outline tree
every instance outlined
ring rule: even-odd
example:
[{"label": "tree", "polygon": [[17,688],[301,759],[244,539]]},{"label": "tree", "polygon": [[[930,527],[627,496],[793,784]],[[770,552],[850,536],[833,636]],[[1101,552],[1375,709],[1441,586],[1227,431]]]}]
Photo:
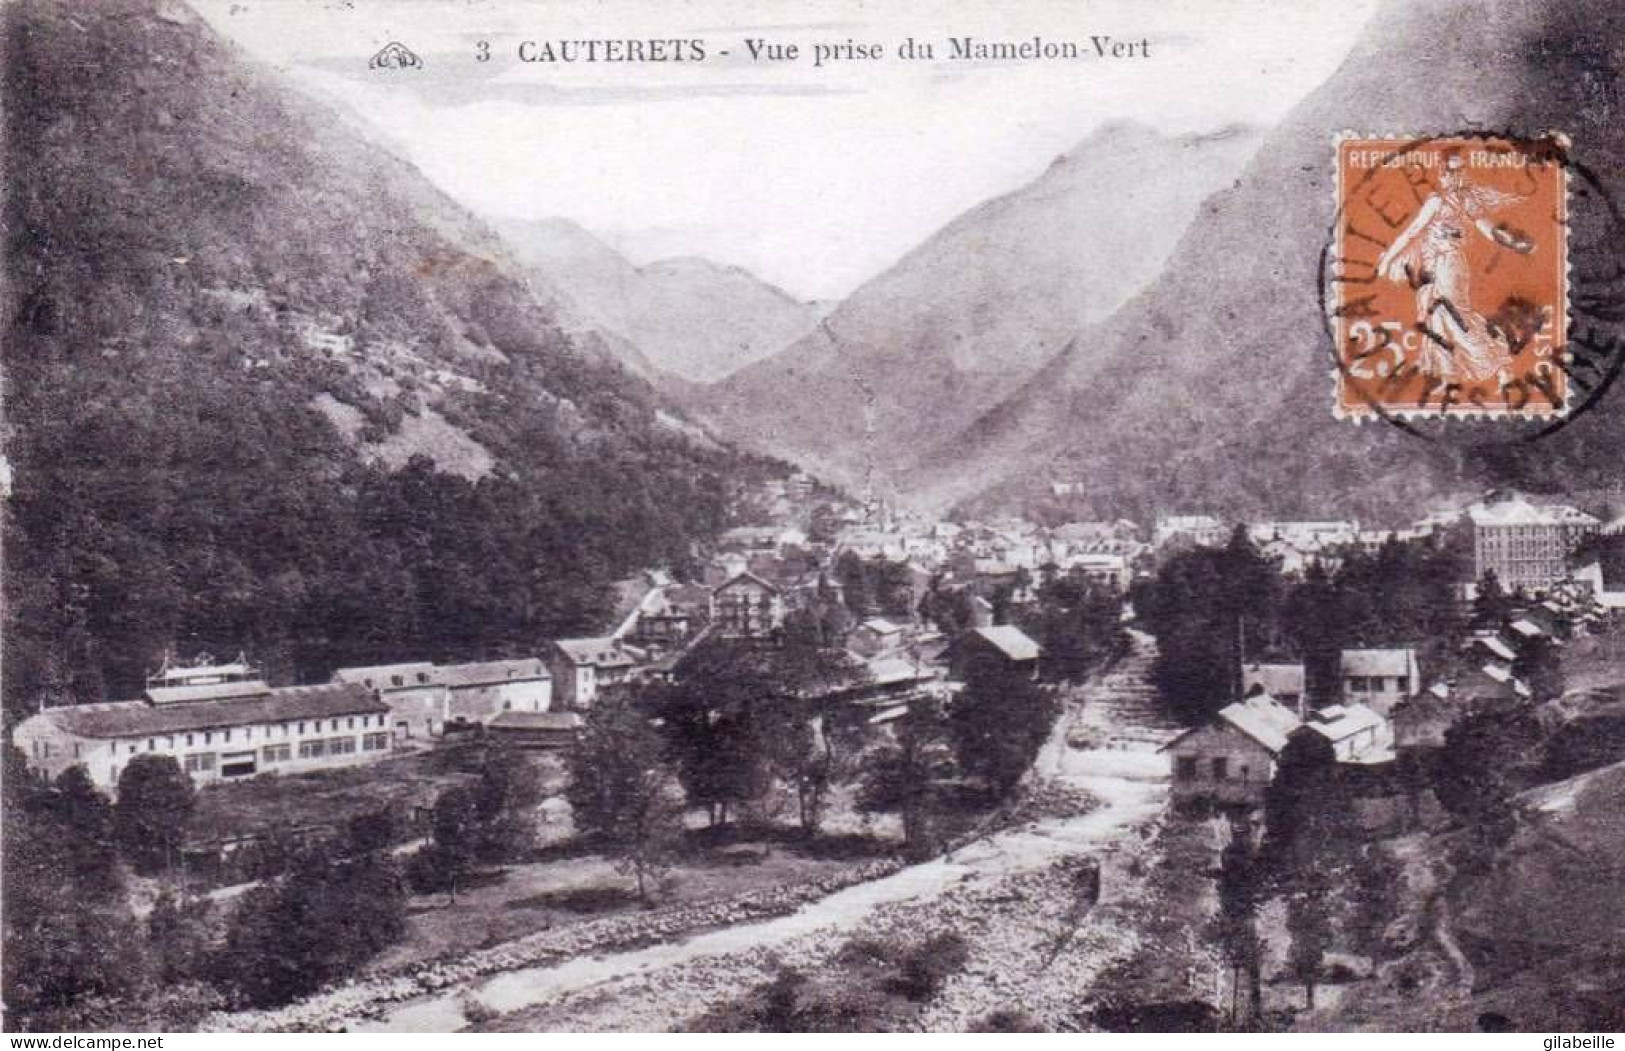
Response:
[{"label": "tree", "polygon": [[212,946],[211,903],[207,898],[191,895],[178,895],[166,886],[160,892],[147,919],[146,929],[148,945],[152,953],[155,979],[167,985],[212,978],[210,951]]},{"label": "tree", "polygon": [[1232,994],[1231,1017],[1234,1022],[1238,1014],[1237,1002],[1243,972],[1247,973],[1250,993],[1250,1016],[1256,1019],[1261,1011],[1261,947],[1256,928],[1256,915],[1263,896],[1263,874],[1245,832],[1236,832],[1222,852],[1218,883],[1219,912],[1216,920],[1218,937],[1232,972]]},{"label": "tree", "polygon": [[317,861],[270,882],[259,884],[242,896],[228,919],[224,946],[216,961],[220,977],[248,1004],[263,1007],[285,1003],[315,991],[327,982],[346,975],[398,940],[404,931],[406,901],[399,870],[388,856],[375,855],[341,862]]},{"label": "tree", "polygon": [[195,790],[190,780],[173,757],[143,753],[132,759],[120,774],[117,805],[114,812],[117,839],[132,867],[139,873],[152,874],[172,866],[178,857],[195,804]]},{"label": "tree", "polygon": [[107,846],[93,826],[89,831],[69,818],[95,808],[87,796],[81,796],[75,777],[54,790],[31,777],[24,754],[9,745],[0,764],[3,798],[0,802],[0,826],[4,827],[5,844],[0,853],[4,953],[0,955],[0,988],[8,1011],[7,1026],[20,1029],[62,1029],[79,1005],[97,998],[118,998],[134,990],[146,979],[147,967],[140,930],[120,889],[116,865],[103,868]]},{"label": "tree", "polygon": [[994,657],[977,655],[965,664],[965,689],[954,699],[948,711],[948,726],[960,768],[968,775],[984,777],[995,793],[1002,795],[1010,790],[1023,776],[1047,738],[1061,709],[1054,691],[1041,686],[1026,673]]},{"label": "tree", "polygon": [[477,814],[483,827],[478,848],[479,857],[488,861],[506,861],[526,859],[536,842],[535,812],[543,797],[540,781],[536,766],[519,750],[504,744],[487,750],[476,790]]},{"label": "tree", "polygon": [[676,798],[675,786],[663,760],[664,743],[646,715],[627,699],[609,699],[593,707],[567,757],[570,779],[566,792],[578,830],[601,838],[618,860],[618,867],[635,878],[639,895],[644,899],[669,861],[683,828],[683,811]]},{"label": "tree", "polygon": [[895,723],[895,742],[876,748],[865,757],[857,795],[858,808],[869,813],[898,813],[902,821],[905,845],[915,852],[927,852],[932,848],[939,781],[953,773],[952,753],[948,744],[943,715],[933,701],[921,700],[913,702],[906,716]]},{"label": "tree", "polygon": [[346,824],[347,853],[352,856],[382,853],[394,845],[400,836],[401,822],[396,811],[387,806],[352,816]]},{"label": "tree", "polygon": [[1514,606],[1513,599],[1505,590],[1494,571],[1486,569],[1478,581],[1474,600],[1471,626],[1476,629],[1496,630],[1502,627],[1512,614]]},{"label": "tree", "polygon": [[679,778],[691,805],[704,806],[713,825],[726,824],[732,811],[762,800],[780,781],[797,779],[816,763],[816,739],[805,730],[814,717],[818,699],[837,687],[862,681],[859,667],[843,651],[819,645],[814,637],[799,635],[787,636],[779,646],[761,646],[738,640],[715,640],[699,645],[677,666],[675,682],[649,695],[649,711],[659,716]]},{"label": "tree", "polygon": [[75,765],[62,772],[54,782],[54,790],[43,797],[43,801],[60,825],[73,831],[63,844],[77,882],[99,895],[115,893],[121,885],[117,864],[113,807],[94,785],[84,767]]},{"label": "tree", "polygon": [[1294,975],[1304,985],[1307,1008],[1315,1008],[1315,990],[1319,980],[1326,950],[1329,946],[1331,935],[1328,894],[1306,891],[1291,895],[1288,900],[1287,927],[1292,939],[1289,957],[1289,964]]},{"label": "tree", "polygon": [[1305,672],[1305,700],[1310,707],[1320,707],[1340,701],[1342,692],[1341,653],[1348,640],[1344,595],[1320,561],[1316,558],[1305,570],[1302,580],[1289,589],[1284,606],[1288,633],[1303,661]]},{"label": "tree", "polygon": [[472,871],[478,857],[483,832],[477,791],[473,787],[462,786],[445,790],[437,797],[433,809],[429,841],[415,852],[409,865],[408,876],[414,887],[421,892],[445,890],[452,904],[456,903],[458,889]]},{"label": "tree", "polygon": [[1434,793],[1446,810],[1466,824],[1483,845],[1492,846],[1503,842],[1515,828],[1514,794],[1526,787],[1532,771],[1540,766],[1545,735],[1533,710],[1525,705],[1479,705],[1445,731],[1445,744],[1432,767]]}]

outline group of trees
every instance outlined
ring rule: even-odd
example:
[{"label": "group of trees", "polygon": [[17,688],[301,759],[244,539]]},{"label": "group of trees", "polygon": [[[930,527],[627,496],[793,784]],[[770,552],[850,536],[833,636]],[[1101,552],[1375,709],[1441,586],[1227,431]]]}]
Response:
[{"label": "group of trees", "polygon": [[1372,554],[1353,547],[1342,553],[1335,572],[1314,561],[1301,573],[1283,577],[1275,563],[1261,554],[1240,526],[1224,547],[1192,547],[1171,554],[1152,578],[1137,583],[1131,594],[1135,610],[1160,641],[1153,676],[1165,701],[1181,716],[1195,721],[1237,698],[1242,662],[1291,659],[1304,662],[1310,703],[1329,703],[1337,696],[1339,654],[1347,646],[1418,645],[1432,667],[1453,656],[1467,628],[1455,595],[1471,563],[1458,530],[1419,542],[1388,541]]},{"label": "group of trees", "polygon": [[1112,585],[1090,580],[1079,568],[1060,573],[1054,566],[1041,568],[1033,602],[1016,609],[1010,619],[1041,644],[1043,653],[1042,672],[1046,679],[1075,681],[1126,651],[1128,639],[1122,623],[1123,595]]},{"label": "group of trees", "polygon": [[[421,893],[446,892],[452,901],[482,865],[528,860],[536,844],[536,811],[543,797],[537,769],[518,751],[503,746],[486,750],[477,782],[442,790],[433,804],[428,840],[408,858],[406,873],[413,889]],[[391,839],[387,834],[378,833],[377,838]]]},{"label": "group of trees", "polygon": [[846,605],[852,614],[859,619],[876,614],[907,621],[915,612],[913,572],[907,563],[876,557],[866,560],[848,549],[836,559],[833,568],[834,578],[841,586]]},{"label": "group of trees", "polygon": [[679,847],[686,811],[703,808],[712,827],[743,817],[765,823],[790,810],[804,835],[818,833],[831,790],[843,782],[854,784],[860,810],[900,814],[906,845],[919,850],[939,842],[935,818],[952,785],[962,800],[965,780],[981,786],[984,800],[993,802],[1008,793],[1032,763],[1060,711],[1055,691],[995,660],[968,662],[965,689],[947,707],[934,698],[917,698],[886,740],[867,745],[860,718],[828,699],[863,683],[861,668],[844,653],[787,637],[774,646],[714,639],[698,647],[678,665],[672,682],[628,696],[605,698],[586,715],[586,726],[569,755],[570,783],[567,793],[578,830],[603,840],[646,896]]},{"label": "group of trees", "polygon": [[[535,768],[521,753],[498,747],[485,753],[477,781],[442,792],[434,809],[429,841],[402,865],[394,853],[404,834],[403,816],[388,808],[359,813],[316,848],[289,849],[289,856],[227,907],[173,888],[196,796],[190,781],[170,757],[136,756],[121,774],[117,804],[109,803],[77,765],[47,783],[36,778],[15,749],[4,758],[4,929],[4,995],[8,1008],[32,1028],[72,1028],[142,1017],[187,1024],[203,1011],[228,1005],[269,1006],[297,998],[354,969],[402,937],[408,889],[454,891],[478,866],[526,858],[534,844],[534,815],[541,796]],[[159,878],[160,893],[144,921],[133,912],[126,886],[131,874]]]}]

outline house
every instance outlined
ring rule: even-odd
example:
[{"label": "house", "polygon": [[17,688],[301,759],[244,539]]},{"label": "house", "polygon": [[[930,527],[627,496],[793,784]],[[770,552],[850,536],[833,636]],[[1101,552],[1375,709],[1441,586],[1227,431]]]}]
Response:
[{"label": "house", "polygon": [[1172,797],[1177,805],[1199,801],[1225,805],[1260,805],[1276,770],[1276,761],[1291,735],[1302,725],[1294,711],[1265,694],[1256,694],[1222,709],[1204,725],[1191,729],[1164,745],[1161,750],[1170,753],[1172,764]]},{"label": "house", "polygon": [[567,748],[574,742],[583,724],[582,716],[574,712],[562,711],[504,711],[494,716],[487,725],[487,731],[494,739],[511,743],[516,747],[531,749],[548,749]]},{"label": "house", "polygon": [[1509,667],[1495,663],[1488,663],[1462,674],[1450,687],[1451,697],[1461,699],[1463,703],[1475,702],[1512,702],[1529,699],[1532,694],[1527,684],[1513,675]]},{"label": "house", "polygon": [[1338,762],[1374,763],[1392,759],[1392,732],[1387,720],[1373,709],[1361,704],[1327,706],[1309,713],[1295,733],[1313,733],[1330,744]]},{"label": "house", "polygon": [[1340,670],[1345,703],[1368,705],[1385,717],[1398,702],[1420,690],[1420,673],[1414,649],[1407,648],[1382,648],[1378,649],[1346,649],[1341,653]]},{"label": "house", "polygon": [[869,658],[901,648],[904,641],[904,632],[902,627],[883,618],[875,617],[864,621],[851,631],[848,641],[848,648],[863,657]]},{"label": "house", "polygon": [[1465,512],[1473,527],[1475,580],[1492,571],[1503,588],[1510,592],[1521,588],[1533,592],[1544,591],[1569,577],[1568,558],[1585,539],[1602,529],[1600,520],[1573,507],[1559,505],[1537,506],[1522,497],[1502,495],[1475,504]]},{"label": "house", "polygon": [[431,662],[416,662],[340,669],[333,674],[331,681],[336,684],[361,686],[389,707],[391,714],[390,724],[397,740],[437,736],[443,731],[447,716],[447,692],[439,671]]},{"label": "house", "polygon": [[1289,709],[1301,715],[1304,705],[1306,675],[1304,665],[1300,663],[1255,663],[1242,665],[1242,691],[1244,696],[1262,693],[1270,696]]},{"label": "house", "polygon": [[547,662],[557,709],[578,710],[588,708],[603,694],[625,688],[630,683],[643,653],[613,637],[555,640],[548,648]]},{"label": "house", "polygon": [[1423,755],[1444,747],[1446,734],[1468,709],[1468,704],[1445,683],[1437,683],[1395,706],[1391,716],[1392,732],[1395,752],[1401,760]]},{"label": "house", "polygon": [[711,598],[711,622],[720,636],[732,638],[758,638],[768,636],[782,625],[784,616],[784,602],[779,588],[751,571],[745,570],[737,573],[714,589]]},{"label": "house", "polygon": [[444,666],[439,669],[448,694],[448,719],[458,721],[488,723],[503,712],[548,712],[552,704],[552,678],[544,660],[537,658],[478,662]]},{"label": "house", "polygon": [[1126,593],[1133,577],[1128,560],[1124,555],[1116,553],[1081,553],[1067,557],[1066,569],[1081,572],[1089,581],[1110,587],[1120,593]]},{"label": "house", "polygon": [[93,783],[103,790],[115,791],[121,770],[139,754],[171,756],[198,782],[251,777],[264,772],[290,773],[369,762],[389,754],[392,740],[387,724],[391,709],[363,686],[347,684],[269,688],[256,678],[245,675],[212,683],[172,676],[142,699],[51,708],[22,721],[13,731],[13,740],[35,772],[52,778],[73,765],[83,766]]},{"label": "house", "polygon": [[969,629],[955,640],[949,654],[950,666],[955,676],[963,680],[970,665],[989,660],[1007,671],[1013,671],[1036,676],[1041,651],[1039,645],[1018,628],[1009,624]]},{"label": "house", "polygon": [[1475,634],[1462,642],[1462,649],[1470,655],[1476,652],[1480,660],[1489,659],[1509,666],[1517,660],[1517,652],[1495,632],[1483,631]]},{"label": "house", "polygon": [[1192,515],[1188,516],[1161,516],[1156,522],[1153,535],[1153,545],[1160,548],[1177,538],[1183,537],[1201,546],[1220,546],[1227,542],[1228,533],[1224,525],[1216,519],[1207,515]]}]

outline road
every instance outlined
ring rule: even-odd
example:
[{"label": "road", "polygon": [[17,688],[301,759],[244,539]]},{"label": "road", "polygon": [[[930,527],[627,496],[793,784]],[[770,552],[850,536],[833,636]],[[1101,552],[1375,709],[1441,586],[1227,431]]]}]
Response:
[{"label": "road", "polygon": [[962,931],[973,946],[966,972],[950,981],[922,1019],[926,1029],[958,1030],[1000,1005],[1019,1004],[1053,1024],[1066,1014],[1091,974],[1133,949],[1134,933],[1078,919],[1076,904],[1052,875],[1056,860],[1082,854],[1102,860],[1106,898],[1133,893],[1146,831],[1162,814],[1166,800],[1167,760],[1155,750],[1173,732],[1151,709],[1146,675],[1155,647],[1150,637],[1135,633],[1132,652],[1112,671],[1077,689],[1034,767],[1041,776],[1097,796],[1101,805],[1085,813],[1048,818],[994,834],[944,856],[833,894],[784,917],[716,930],[680,941],[505,973],[395,1007],[361,1028],[371,1031],[444,1031],[460,1028],[470,1015],[508,1014],[499,1026],[532,1031],[643,1031],[668,1029],[791,966],[817,965],[855,935],[945,929]]}]

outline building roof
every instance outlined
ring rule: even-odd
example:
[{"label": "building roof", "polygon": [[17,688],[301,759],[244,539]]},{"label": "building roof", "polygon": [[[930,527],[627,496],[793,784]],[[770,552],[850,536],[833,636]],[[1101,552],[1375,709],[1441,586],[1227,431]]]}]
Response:
[{"label": "building roof", "polygon": [[1525,638],[1535,638],[1545,635],[1545,631],[1540,626],[1525,618],[1518,618],[1511,623],[1510,628]]},{"label": "building roof", "polygon": [[194,679],[204,678],[213,681],[233,678],[240,679],[257,674],[245,661],[240,660],[224,664],[202,663],[190,665],[173,665],[166,663],[163,668],[149,679],[149,683],[185,683]]},{"label": "building roof", "polygon": [[440,670],[446,685],[454,689],[510,682],[532,681],[552,678],[544,662],[538,658],[465,663],[456,665],[442,666]]},{"label": "building roof", "polygon": [[1013,661],[1036,660],[1040,654],[1040,648],[1037,643],[1018,628],[1010,625],[974,628],[969,634],[979,636],[999,650],[1009,659]]},{"label": "building roof", "polygon": [[901,627],[884,618],[878,617],[872,617],[862,622],[861,627],[879,634],[888,634],[902,631]]},{"label": "building roof", "polygon": [[1497,635],[1490,634],[1472,636],[1463,645],[1463,649],[1470,649],[1475,646],[1480,646],[1501,660],[1510,663],[1516,660],[1516,653],[1506,642]]},{"label": "building roof", "polygon": [[1261,686],[1264,693],[1273,697],[1301,695],[1305,692],[1305,667],[1300,663],[1255,663],[1242,666],[1243,681],[1246,687]]},{"label": "building roof", "polygon": [[68,733],[88,738],[118,738],[147,736],[260,723],[282,722],[338,716],[387,713],[390,709],[360,684],[328,684],[324,685],[275,688],[265,695],[249,698],[157,706],[138,700],[51,708],[33,718],[46,718]]},{"label": "building roof", "polygon": [[249,697],[269,693],[270,687],[262,680],[255,679],[199,684],[160,686],[149,686],[145,692],[147,699],[158,705]]},{"label": "building roof", "polygon": [[487,725],[492,730],[514,730],[518,731],[533,730],[575,731],[583,725],[582,717],[575,712],[559,711],[539,712],[519,711],[507,711],[497,714]]},{"label": "building roof", "polygon": [[634,664],[635,660],[627,648],[612,637],[569,639],[555,640],[554,645],[575,665],[591,665],[602,668],[622,667]]},{"label": "building roof", "polygon": [[1344,649],[1341,655],[1342,674],[1346,676],[1375,676],[1408,677],[1417,669],[1414,650],[1407,648],[1377,648],[1373,649]]},{"label": "building roof", "polygon": [[1277,753],[1286,746],[1288,735],[1302,725],[1294,712],[1267,695],[1260,694],[1230,705],[1217,713],[1218,720],[1233,727],[1271,752]]},{"label": "building roof", "polygon": [[1481,502],[1469,507],[1466,513],[1476,526],[1527,525],[1574,525],[1601,526],[1600,519],[1570,506],[1560,505],[1537,506],[1521,496]]},{"label": "building roof", "polygon": [[869,683],[875,685],[887,685],[930,677],[929,673],[922,672],[910,660],[900,657],[882,657],[866,663],[869,676]]},{"label": "building roof", "polygon": [[713,593],[719,593],[743,582],[753,582],[771,591],[777,592],[779,588],[773,583],[756,574],[750,570],[746,569],[738,572],[714,588]]},{"label": "building roof", "polygon": [[[334,683],[358,684],[382,690],[412,688],[428,685],[438,685],[441,681],[439,669],[429,661],[338,669],[332,676]],[[392,681],[396,675],[402,678],[403,686],[393,686]],[[427,680],[418,677],[427,675]]]},{"label": "building roof", "polygon": [[1335,744],[1366,731],[1381,727],[1385,721],[1381,715],[1364,705],[1358,704],[1328,706],[1311,713],[1303,723],[1303,727],[1313,731]]}]

